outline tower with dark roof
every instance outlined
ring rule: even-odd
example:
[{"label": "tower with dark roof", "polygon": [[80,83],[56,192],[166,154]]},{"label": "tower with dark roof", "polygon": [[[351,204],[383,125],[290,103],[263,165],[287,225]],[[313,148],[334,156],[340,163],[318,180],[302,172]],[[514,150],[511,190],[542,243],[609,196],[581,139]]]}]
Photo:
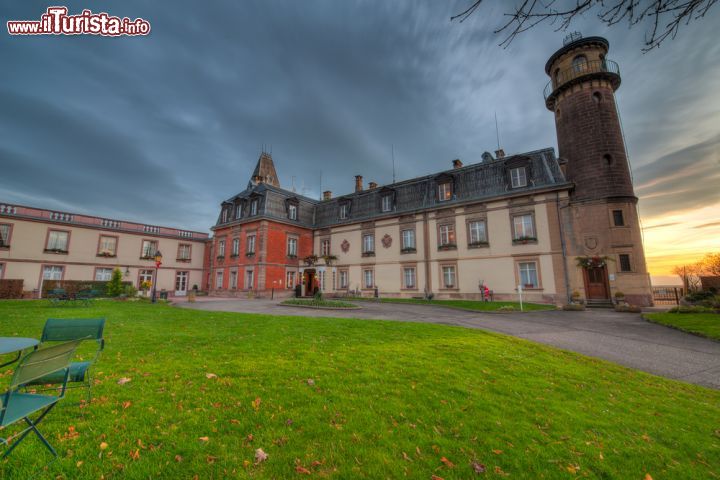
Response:
[{"label": "tower with dark roof", "polygon": [[249,186],[257,185],[263,183],[271,185],[280,188],[280,184],[271,154],[263,151],[258,160],[250,181]]}]

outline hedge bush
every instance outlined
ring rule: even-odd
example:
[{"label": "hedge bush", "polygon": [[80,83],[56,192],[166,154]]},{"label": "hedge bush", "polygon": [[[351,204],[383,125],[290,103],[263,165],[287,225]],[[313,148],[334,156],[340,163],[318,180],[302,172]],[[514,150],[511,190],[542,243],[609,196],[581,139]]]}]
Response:
[{"label": "hedge bush", "polygon": [[23,279],[4,279],[0,281],[0,299],[17,299],[22,298],[23,294]]},{"label": "hedge bush", "polygon": [[[72,280],[47,280],[43,282],[42,292],[43,290],[43,297],[46,297],[51,290],[58,289],[64,289],[68,295],[73,295],[84,290],[96,290],[100,292],[100,295],[105,296],[109,281],[94,281]],[[122,282],[124,286],[132,286],[132,282]]]}]

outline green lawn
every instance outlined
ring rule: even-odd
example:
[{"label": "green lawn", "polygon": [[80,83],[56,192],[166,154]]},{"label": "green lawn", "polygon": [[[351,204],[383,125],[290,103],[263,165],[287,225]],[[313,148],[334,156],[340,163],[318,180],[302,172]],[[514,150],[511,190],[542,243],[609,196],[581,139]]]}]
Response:
[{"label": "green lawn", "polygon": [[685,331],[693,333],[713,339],[720,340],[720,315],[711,313],[653,313],[644,315],[645,318],[653,322],[673,327]]},{"label": "green lawn", "polygon": [[[499,310],[503,307],[512,307],[515,311],[520,311],[520,305],[518,302],[500,301],[487,302],[468,300],[428,300],[412,298],[381,298],[380,301],[384,303],[406,303],[428,305],[435,305],[469,310],[486,311],[494,311]],[[546,310],[555,310],[555,305],[528,303],[523,302],[523,309],[527,311]],[[373,299],[365,297],[360,300],[371,300]]]},{"label": "green lawn", "polygon": [[[343,478],[475,479],[472,462],[485,466],[487,477],[572,479],[577,478],[664,479],[716,478],[720,473],[720,392],[666,380],[601,361],[505,336],[456,327],[402,322],[265,316],[183,310],[161,304],[99,302],[92,308],[51,308],[36,302],[0,301],[0,335],[39,336],[45,318],[106,316],[107,347],[99,365],[96,399],[83,413],[69,403],[54,410],[41,427],[62,454],[42,478],[83,479]],[[26,478],[50,459],[37,440],[31,437],[0,465],[0,478]],[[257,447],[270,455],[264,463],[253,465]],[[129,383],[118,385],[121,377],[131,378]]]}]

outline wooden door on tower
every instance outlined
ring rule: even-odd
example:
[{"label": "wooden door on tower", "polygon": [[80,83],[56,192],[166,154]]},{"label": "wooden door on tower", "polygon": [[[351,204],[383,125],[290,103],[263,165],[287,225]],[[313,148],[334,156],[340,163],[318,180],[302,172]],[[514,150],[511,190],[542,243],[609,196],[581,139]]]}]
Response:
[{"label": "wooden door on tower", "polygon": [[607,282],[607,271],[605,266],[600,267],[592,267],[585,269],[586,294],[588,299],[609,299],[609,290]]}]

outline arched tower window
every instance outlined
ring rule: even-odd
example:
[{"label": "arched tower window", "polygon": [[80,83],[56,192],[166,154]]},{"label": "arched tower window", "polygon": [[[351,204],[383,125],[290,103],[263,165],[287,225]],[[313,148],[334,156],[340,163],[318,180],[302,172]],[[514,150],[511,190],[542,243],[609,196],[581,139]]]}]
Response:
[{"label": "arched tower window", "polygon": [[578,55],[573,59],[572,63],[573,71],[576,73],[581,73],[587,71],[587,57],[584,55]]}]

